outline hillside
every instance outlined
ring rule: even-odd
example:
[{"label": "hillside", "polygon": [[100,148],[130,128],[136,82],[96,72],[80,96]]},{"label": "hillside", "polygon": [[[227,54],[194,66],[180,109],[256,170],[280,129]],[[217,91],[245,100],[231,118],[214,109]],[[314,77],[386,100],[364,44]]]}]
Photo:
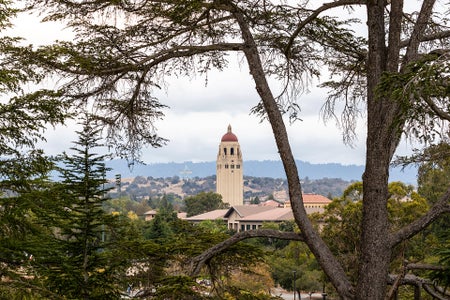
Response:
[{"label": "hillside", "polygon": [[[201,192],[215,191],[215,175],[202,178],[196,177],[195,178],[183,179],[178,176],[159,178],[139,176],[132,178],[126,178],[121,180],[121,195],[128,195],[131,199],[139,201],[150,198],[159,197],[165,194],[172,194],[180,198],[195,195]],[[260,177],[244,176],[244,199],[248,201],[254,200],[257,196],[261,201],[270,198],[280,201],[284,201],[288,200],[287,183],[285,179],[279,179],[267,177]],[[340,196],[345,188],[351,183],[341,179],[324,178],[315,180],[308,179],[302,180],[303,186],[304,193],[314,193],[323,195],[327,197],[333,197]],[[110,194],[111,197],[118,197],[118,191],[116,187]]]}]

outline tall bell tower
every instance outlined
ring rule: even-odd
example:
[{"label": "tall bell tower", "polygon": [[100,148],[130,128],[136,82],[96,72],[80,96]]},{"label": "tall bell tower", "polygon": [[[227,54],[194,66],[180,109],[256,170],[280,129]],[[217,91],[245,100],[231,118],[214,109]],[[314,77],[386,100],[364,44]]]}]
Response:
[{"label": "tall bell tower", "polygon": [[228,127],[227,133],[222,137],[217,157],[216,176],[216,192],[221,195],[224,203],[229,203],[230,206],[243,205],[243,163],[241,150],[236,135],[232,133],[231,124]]}]

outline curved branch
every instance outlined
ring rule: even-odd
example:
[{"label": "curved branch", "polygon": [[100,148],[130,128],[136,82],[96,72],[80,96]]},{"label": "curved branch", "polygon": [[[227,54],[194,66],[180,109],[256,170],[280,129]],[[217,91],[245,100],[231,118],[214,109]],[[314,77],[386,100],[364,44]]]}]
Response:
[{"label": "curved branch", "polygon": [[[425,42],[437,40],[441,39],[448,38],[450,37],[450,30],[446,30],[448,31],[444,31],[436,33],[425,35],[424,35],[420,38],[420,42]],[[408,39],[400,42],[400,47],[404,48],[410,44],[410,39]]]},{"label": "curved branch", "polygon": [[143,60],[135,64],[127,64],[113,68],[108,68],[108,67],[96,70],[79,70],[70,66],[66,66],[65,64],[54,61],[45,60],[43,63],[48,66],[56,69],[62,71],[77,75],[102,76],[108,76],[127,72],[147,70],[150,68],[163,62],[174,58],[189,57],[200,54],[217,51],[242,51],[244,47],[242,43],[219,43],[203,46],[181,46],[159,51],[153,55],[150,55]]},{"label": "curved branch", "polygon": [[446,112],[441,109],[428,97],[423,97],[423,99],[428,105],[433,112],[439,117],[443,120],[445,120],[450,121],[450,114]]},{"label": "curved branch", "polygon": [[421,8],[416,22],[407,47],[406,50],[404,63],[408,63],[412,61],[417,57],[420,43],[422,39],[429,19],[436,0],[424,0]]},{"label": "curved branch", "polygon": [[[423,288],[426,292],[434,297],[439,300],[448,300],[448,294],[444,294],[446,293],[441,288],[437,287],[432,288],[433,284],[427,279],[422,278],[412,274],[406,274],[403,279],[402,279],[400,284],[403,285],[411,285],[416,286],[420,288]],[[392,285],[395,281],[398,275],[392,274],[391,273],[388,277],[388,283]],[[442,293],[443,295],[439,294],[437,293]]]},{"label": "curved branch", "polygon": [[409,238],[422,230],[435,220],[439,216],[444,213],[450,213],[450,186],[444,195],[432,207],[427,213],[420,218],[409,224],[398,231],[390,235],[389,240],[390,238],[391,247],[395,246],[404,240]]},{"label": "curved branch", "polygon": [[201,254],[193,258],[190,262],[191,266],[190,270],[190,276],[197,276],[204,264],[210,259],[219,253],[231,246],[243,240],[251,238],[261,237],[274,238],[288,240],[304,241],[303,235],[297,233],[291,232],[284,232],[276,230],[270,229],[262,229],[256,230],[245,231],[237,233],[228,239],[210,248]]},{"label": "curved branch", "polygon": [[293,43],[295,39],[303,28],[312,21],[321,13],[329,9],[341,6],[349,5],[364,4],[367,2],[364,0],[339,0],[337,1],[323,4],[322,6],[312,12],[313,13],[304,20],[298,24],[296,29],[295,30],[292,34],[289,40],[285,49],[285,53],[287,57],[289,57],[290,47],[291,49]]},{"label": "curved branch", "polygon": [[432,284],[424,284],[423,287],[425,291],[436,299],[441,300],[448,300],[448,297],[444,295],[441,295],[436,292],[436,290],[431,288]]}]

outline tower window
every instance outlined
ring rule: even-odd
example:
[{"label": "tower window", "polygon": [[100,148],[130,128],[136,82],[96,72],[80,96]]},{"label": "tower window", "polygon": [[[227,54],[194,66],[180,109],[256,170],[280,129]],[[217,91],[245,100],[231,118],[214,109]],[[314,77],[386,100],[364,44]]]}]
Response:
[{"label": "tower window", "polygon": [[233,164],[231,164],[231,169],[234,169],[235,165]]},{"label": "tower window", "polygon": [[235,166],[237,167],[235,168],[240,169],[240,165],[239,164]]},{"label": "tower window", "polygon": [[229,165],[227,164],[225,164],[225,169],[228,169]]},{"label": "tower window", "polygon": [[227,155],[227,148],[224,148],[223,151],[224,151],[224,155]]},{"label": "tower window", "polygon": [[232,146],[230,149],[230,155],[234,155],[234,149]]}]

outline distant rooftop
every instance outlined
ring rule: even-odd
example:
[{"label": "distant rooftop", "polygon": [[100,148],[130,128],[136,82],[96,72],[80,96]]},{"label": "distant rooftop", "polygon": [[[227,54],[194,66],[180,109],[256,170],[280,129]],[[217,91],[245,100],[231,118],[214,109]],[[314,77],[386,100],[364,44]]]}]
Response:
[{"label": "distant rooftop", "polygon": [[227,213],[229,209],[220,209],[212,211],[189,217],[184,218],[189,221],[198,221],[207,220],[224,219],[225,214]]}]

